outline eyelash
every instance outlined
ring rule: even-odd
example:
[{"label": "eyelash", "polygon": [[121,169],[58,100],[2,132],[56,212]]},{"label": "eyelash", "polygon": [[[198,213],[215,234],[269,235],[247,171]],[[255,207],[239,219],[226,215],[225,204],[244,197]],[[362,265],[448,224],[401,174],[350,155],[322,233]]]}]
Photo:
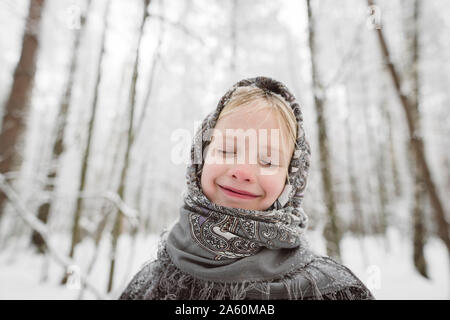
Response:
[{"label": "eyelash", "polygon": [[[266,163],[261,164],[264,166],[274,166],[270,161]],[[264,162],[262,159],[261,162]]]},{"label": "eyelash", "polygon": [[234,152],[229,152],[222,150],[217,150],[220,152],[224,155],[233,154],[237,154]]},{"label": "eyelash", "polygon": [[[276,165],[271,163],[270,161],[268,162],[262,161],[264,160],[260,160],[260,162],[266,162],[262,164],[264,166],[278,166]],[[234,154],[235,156],[236,152],[229,152],[222,150],[217,150],[220,152],[224,155],[229,154]]]},{"label": "eyelash", "polygon": [[235,154],[234,150],[233,152],[223,151],[225,150],[219,150],[220,152],[228,154],[232,153]]}]

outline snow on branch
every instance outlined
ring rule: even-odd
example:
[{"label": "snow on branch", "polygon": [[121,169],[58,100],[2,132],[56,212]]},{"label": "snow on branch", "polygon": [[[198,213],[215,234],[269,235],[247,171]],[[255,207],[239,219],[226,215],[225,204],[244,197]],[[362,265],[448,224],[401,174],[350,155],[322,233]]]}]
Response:
[{"label": "snow on branch", "polygon": [[[17,194],[7,182],[3,174],[0,174],[0,189],[6,196],[18,214],[30,227],[41,235],[45,243],[50,254],[59,264],[63,266],[66,270],[76,264],[73,260],[63,255],[59,254],[50,242],[49,237],[49,232],[48,227],[35,217],[25,206]],[[79,274],[81,283],[93,293],[98,299],[106,299],[107,297],[98,291],[88,280],[82,273]]]}]

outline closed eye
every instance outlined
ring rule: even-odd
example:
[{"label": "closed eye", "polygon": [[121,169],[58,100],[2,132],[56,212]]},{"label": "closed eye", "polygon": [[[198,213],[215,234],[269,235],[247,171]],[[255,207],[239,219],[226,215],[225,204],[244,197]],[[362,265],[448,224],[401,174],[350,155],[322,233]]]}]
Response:
[{"label": "closed eye", "polygon": [[233,151],[217,150],[223,154],[235,154],[235,152]]},{"label": "closed eye", "polygon": [[261,165],[266,166],[277,166],[277,164],[273,163],[270,161],[268,161],[260,160]]}]

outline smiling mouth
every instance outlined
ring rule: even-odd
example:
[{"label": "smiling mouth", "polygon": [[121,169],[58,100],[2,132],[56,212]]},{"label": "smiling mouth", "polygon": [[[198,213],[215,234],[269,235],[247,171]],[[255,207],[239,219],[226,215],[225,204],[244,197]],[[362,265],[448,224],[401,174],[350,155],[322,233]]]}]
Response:
[{"label": "smiling mouth", "polygon": [[233,197],[243,199],[254,199],[258,197],[257,195],[247,194],[240,193],[236,191],[229,189],[229,188],[218,185],[223,192],[227,195]]}]

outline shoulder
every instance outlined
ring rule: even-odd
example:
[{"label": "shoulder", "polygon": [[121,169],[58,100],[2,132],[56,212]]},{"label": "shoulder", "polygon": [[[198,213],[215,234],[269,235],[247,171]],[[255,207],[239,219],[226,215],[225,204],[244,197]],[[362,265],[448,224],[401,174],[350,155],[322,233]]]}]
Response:
[{"label": "shoulder", "polygon": [[325,256],[317,256],[310,263],[301,270],[300,274],[308,279],[310,298],[317,299],[361,300],[374,299],[373,295],[360,279],[347,267],[333,259]]},{"label": "shoulder", "polygon": [[256,290],[252,290],[248,292],[245,299],[277,299],[300,300],[370,300],[374,298],[370,291],[354,273],[348,268],[329,257],[319,256],[313,253],[310,261],[300,267],[295,268],[287,274],[280,278],[263,284],[267,285],[267,290],[264,290],[264,286]]},{"label": "shoulder", "polygon": [[152,286],[152,282],[154,281],[154,272],[157,267],[157,260],[148,260],[141,268],[133,277],[119,297],[119,300],[139,300],[144,299],[144,296],[148,289]]}]

